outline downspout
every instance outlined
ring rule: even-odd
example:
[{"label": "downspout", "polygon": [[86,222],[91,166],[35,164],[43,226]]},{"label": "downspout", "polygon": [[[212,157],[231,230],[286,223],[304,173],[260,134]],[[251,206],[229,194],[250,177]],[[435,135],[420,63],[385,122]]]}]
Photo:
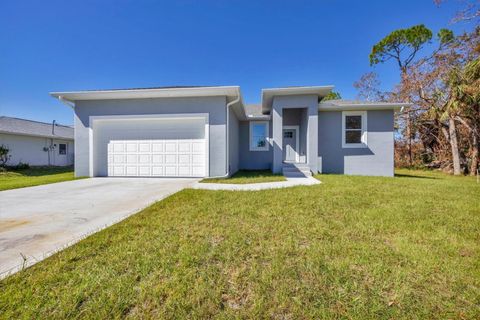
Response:
[{"label": "downspout", "polygon": [[229,162],[229,107],[239,102],[241,99],[240,91],[237,92],[238,95],[236,99],[226,104],[226,153],[225,174],[221,176],[211,176],[207,178],[226,178],[228,177],[230,173]]}]

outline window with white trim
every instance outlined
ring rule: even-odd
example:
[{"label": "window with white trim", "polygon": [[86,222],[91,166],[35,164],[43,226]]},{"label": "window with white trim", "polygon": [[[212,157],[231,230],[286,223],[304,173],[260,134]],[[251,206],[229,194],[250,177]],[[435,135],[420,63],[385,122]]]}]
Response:
[{"label": "window with white trim", "polygon": [[269,135],[269,125],[268,121],[250,121],[250,151],[269,151],[268,133]]},{"label": "window with white trim", "polygon": [[367,111],[343,111],[342,114],[342,148],[363,148],[367,147]]}]

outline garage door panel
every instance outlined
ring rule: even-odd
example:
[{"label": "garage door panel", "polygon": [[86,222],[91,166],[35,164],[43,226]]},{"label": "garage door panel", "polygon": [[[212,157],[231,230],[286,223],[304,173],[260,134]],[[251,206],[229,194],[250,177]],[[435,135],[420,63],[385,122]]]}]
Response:
[{"label": "garage door panel", "polygon": [[204,166],[192,166],[192,176],[202,176],[204,173]]},{"label": "garage door panel", "polygon": [[164,176],[164,173],[163,166],[152,166],[152,176]]},{"label": "garage door panel", "polygon": [[138,171],[139,176],[151,176],[151,167],[149,166],[139,166]]},{"label": "garage door panel", "polygon": [[108,145],[108,176],[169,176],[201,177],[206,175],[206,156],[205,139],[184,139],[180,140],[111,140]]},{"label": "garage door panel", "polygon": [[181,176],[190,176],[191,174],[191,167],[189,166],[178,166],[178,175]]},{"label": "garage door panel", "polygon": [[129,176],[138,176],[138,168],[137,166],[133,166],[127,165],[126,168],[126,175]]},{"label": "garage door panel", "polygon": [[191,156],[188,154],[179,154],[178,157],[178,163],[181,164],[190,164],[190,160]]},{"label": "garage door panel", "polygon": [[175,142],[166,142],[165,145],[165,152],[176,152],[177,150],[177,143]]},{"label": "garage door panel", "polygon": [[139,143],[138,146],[138,152],[142,153],[146,152],[150,152],[150,143]]},{"label": "garage door panel", "polygon": [[124,176],[126,174],[125,169],[125,167],[123,166],[113,166],[113,175],[116,176]]},{"label": "garage door panel", "polygon": [[196,164],[197,166],[203,164],[205,159],[204,160],[204,155],[198,154],[193,154],[192,157],[192,164]]},{"label": "garage door panel", "polygon": [[178,145],[178,152],[187,153],[189,153],[191,148],[191,142],[179,142]]},{"label": "garage door panel", "polygon": [[126,152],[137,152],[138,147],[137,149],[138,144],[136,143],[126,143]]},{"label": "garage door panel", "polygon": [[165,164],[175,164],[177,161],[177,155],[175,154],[165,154],[164,160],[165,158]]},{"label": "garage door panel", "polygon": [[138,157],[138,162],[142,164],[150,163],[150,155],[146,154],[140,154]]},{"label": "garage door panel", "polygon": [[124,143],[113,143],[113,151],[116,152],[123,152],[125,151],[124,147],[125,149]]},{"label": "garage door panel", "polygon": [[192,152],[197,153],[204,153],[205,148],[205,144],[201,142],[192,142]]},{"label": "garage door panel", "polygon": [[113,157],[113,163],[118,164],[124,164],[126,161],[126,156],[123,154],[114,154]]},{"label": "garage door panel", "polygon": [[175,166],[169,166],[167,165],[164,167],[165,171],[165,176],[177,176],[177,167]]},{"label": "garage door panel", "polygon": [[160,164],[164,163],[164,155],[158,154],[153,154],[152,157],[152,163],[155,164]]},{"label": "garage door panel", "polygon": [[162,142],[153,142],[152,145],[152,151],[155,152],[164,152],[164,143]]},{"label": "garage door panel", "polygon": [[135,154],[127,154],[126,157],[126,163],[131,164],[137,163],[138,161],[138,156]]}]

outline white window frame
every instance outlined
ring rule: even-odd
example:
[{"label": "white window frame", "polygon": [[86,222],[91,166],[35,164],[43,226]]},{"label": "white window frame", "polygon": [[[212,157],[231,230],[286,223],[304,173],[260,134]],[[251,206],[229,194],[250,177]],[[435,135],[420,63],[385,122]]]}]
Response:
[{"label": "white window frame", "polygon": [[[367,129],[367,111],[343,111],[342,114],[342,148],[368,148],[367,141],[368,132]],[[346,143],[346,116],[361,116],[361,143]]]},{"label": "white window frame", "polygon": [[[270,142],[269,141],[269,121],[250,121],[249,126],[249,150],[252,151],[268,151]],[[266,135],[265,137],[266,143],[265,147],[257,147],[252,145],[252,140],[253,126],[260,124],[265,124],[266,128]]]}]

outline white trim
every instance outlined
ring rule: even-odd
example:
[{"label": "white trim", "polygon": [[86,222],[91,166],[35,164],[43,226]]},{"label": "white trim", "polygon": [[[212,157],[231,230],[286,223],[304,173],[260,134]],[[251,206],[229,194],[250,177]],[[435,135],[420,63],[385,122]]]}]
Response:
[{"label": "white trim", "polygon": [[345,103],[325,101],[319,103],[319,108],[318,108],[320,112],[331,111],[356,111],[360,109],[363,111],[372,110],[390,110],[399,111],[401,108],[413,105],[409,103],[393,103],[371,102]]},{"label": "white trim", "polygon": [[[270,142],[269,135],[269,121],[250,121],[249,124],[249,151],[256,151],[254,152],[261,151],[269,151],[269,146]],[[261,148],[256,147],[252,146],[252,126],[255,124],[265,124],[266,126],[266,138],[265,136],[266,143],[265,147]]]},{"label": "white trim", "polygon": [[[297,125],[293,125],[295,126],[283,126],[282,129],[282,150],[283,148],[283,138],[284,140],[283,134],[283,130],[287,129],[288,130],[295,130],[296,132],[296,143],[295,158],[295,162],[298,163],[300,162],[300,156],[299,151],[300,147],[299,140],[299,126]],[[283,158],[283,149],[282,151],[282,158]],[[283,162],[285,159],[282,159]]]},{"label": "white trim", "polygon": [[72,102],[80,100],[92,100],[115,99],[129,99],[152,98],[165,98],[188,97],[224,96],[233,97],[238,97],[239,86],[220,86],[218,87],[200,87],[156,88],[132,89],[106,90],[79,91],[61,92],[50,92],[51,96],[59,99],[63,102]]},{"label": "white trim", "polygon": [[[343,111],[342,114],[342,148],[368,148],[367,141],[368,132],[367,127],[367,111]],[[345,122],[346,116],[361,116],[361,143],[346,143],[345,140],[345,133],[346,129]]]},{"label": "white trim", "polygon": [[206,164],[205,168],[206,170],[206,177],[208,177],[210,172],[210,166],[209,129],[209,113],[183,113],[179,114],[159,114],[137,115],[116,115],[94,116],[89,116],[89,176],[94,178],[93,157],[93,126],[96,121],[115,121],[122,120],[126,121],[131,120],[144,120],[167,119],[204,119],[205,123],[206,160],[205,158]]}]

